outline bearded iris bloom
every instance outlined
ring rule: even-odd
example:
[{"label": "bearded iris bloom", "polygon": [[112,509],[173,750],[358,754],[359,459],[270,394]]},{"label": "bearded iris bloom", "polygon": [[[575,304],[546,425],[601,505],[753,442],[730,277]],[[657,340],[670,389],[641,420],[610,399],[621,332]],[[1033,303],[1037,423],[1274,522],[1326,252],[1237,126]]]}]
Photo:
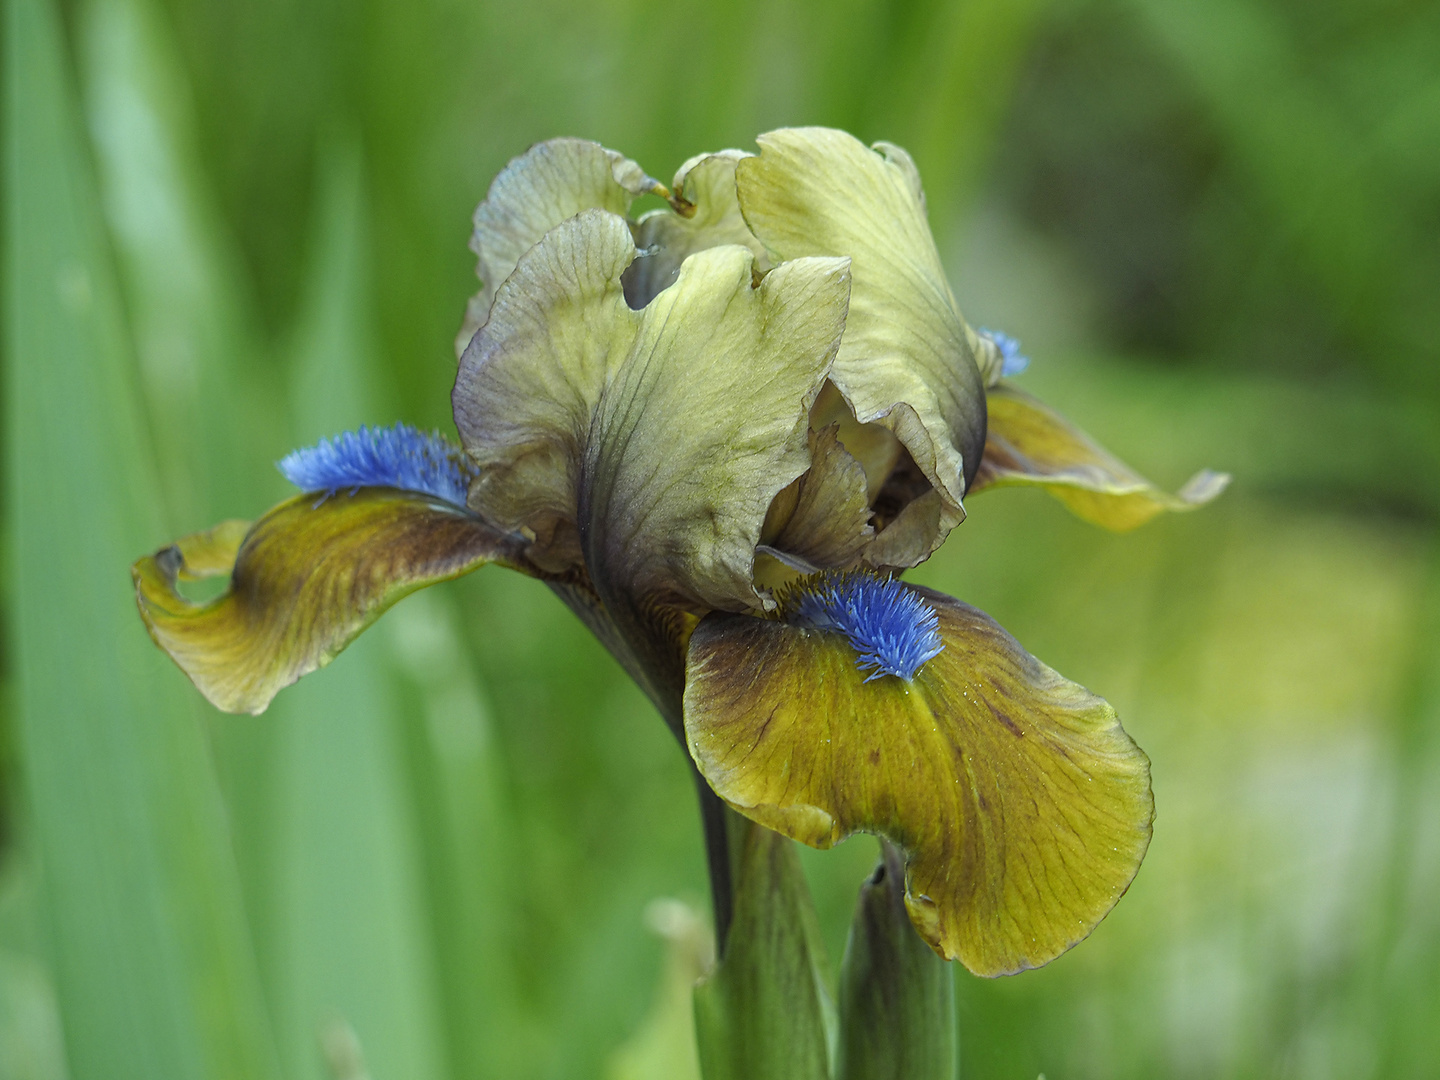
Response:
[{"label": "bearded iris bloom", "polygon": [[[1148,762],[1104,701],[1040,663],[983,612],[898,577],[927,558],[965,517],[962,497],[991,486],[1040,485],[1088,520],[1119,529],[1212,499],[1226,478],[1202,472],[1175,496],[1158,490],[1007,378],[1024,367],[1016,345],[1002,334],[973,331],[962,318],[938,260],[916,167],[903,150],[822,128],[764,134],[758,156],[731,150],[690,159],[668,189],[623,156],[584,140],[553,139],[509,163],[476,212],[473,242],[483,286],[467,310],[452,401],[460,445],[404,427],[360,430],[289,455],[280,468],[302,491],[252,524],[230,521],[143,558],[133,568],[140,610],[153,637],[219,709],[258,714],[281,688],[326,663],[406,593],[496,562],[546,582],[594,632],[655,703],[715,795],[751,820],[813,846],[828,847],[857,831],[884,835],[906,854],[906,905],[916,929],[939,954],[989,976],[1045,964],[1088,934],[1130,884],[1148,845],[1152,815]],[[206,604],[184,598],[179,581],[228,574],[229,589]],[[640,194],[660,195],[667,205],[634,219],[629,208]]]}]

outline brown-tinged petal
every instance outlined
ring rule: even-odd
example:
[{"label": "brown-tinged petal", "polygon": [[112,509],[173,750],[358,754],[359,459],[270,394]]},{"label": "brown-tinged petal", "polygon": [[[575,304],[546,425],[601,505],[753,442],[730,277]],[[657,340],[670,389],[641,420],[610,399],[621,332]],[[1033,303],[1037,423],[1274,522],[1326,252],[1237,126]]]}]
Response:
[{"label": "brown-tinged petal", "polygon": [[[1148,846],[1153,812],[1147,759],[1123,731],[1111,706],[1034,659],[988,616],[950,597],[893,582],[875,586],[891,606],[867,612],[863,581],[830,628],[719,612],[703,618],[691,636],[684,703],[687,738],[694,761],[715,791],[740,813],[807,844],[825,848],[858,831],[881,833],[907,852],[906,903],[916,927],[937,952],[989,977],[1046,964],[1087,935],[1127,889]],[[915,667],[916,653],[900,667],[912,676],[860,672],[847,618],[876,618],[887,633],[864,644],[866,650],[906,632],[904,607],[919,603],[935,612],[942,651]]]},{"label": "brown-tinged petal", "polygon": [[669,194],[633,161],[592,141],[560,137],[536,145],[510,162],[493,180],[485,199],[476,210],[470,247],[478,256],[477,273],[483,285],[470,301],[455,345],[459,357],[477,329],[486,320],[496,290],[515,267],[521,256],[547,232],[585,209],[604,209],[624,216],[636,196],[646,193]]},{"label": "brown-tinged petal", "polygon": [[581,519],[590,570],[599,591],[665,598],[694,609],[743,609],[763,603],[750,582],[754,553],[770,501],[810,466],[808,413],[826,377],[844,327],[849,285],[848,263],[843,259],[804,258],[776,268],[755,285],[751,252],[729,244],[701,251],[685,261],[675,284],[657,296],[642,313],[633,349],[605,389],[588,443],[581,496]]},{"label": "brown-tinged petal", "polygon": [[463,353],[452,397],[456,424],[466,450],[480,471],[470,490],[469,503],[504,530],[527,532],[534,540],[529,556],[540,566],[556,573],[581,565],[577,517],[579,472],[594,413],[608,377],[631,353],[642,318],[625,304],[621,277],[637,253],[625,219],[605,211],[586,210],[551,231],[525,255],[498,291],[489,320]]},{"label": "brown-tinged petal", "polygon": [[634,308],[644,307],[658,293],[673,283],[685,258],[698,251],[724,244],[736,244],[748,248],[754,254],[756,273],[762,273],[770,268],[765,249],[750,231],[741,214],[736,190],[735,173],[738,162],[750,154],[735,149],[697,156],[684,163],[674,176],[671,206],[646,212],[632,228],[641,253],[625,277],[627,301]]},{"label": "brown-tinged petal", "polygon": [[984,388],[975,358],[976,338],[959,314],[928,226],[918,175],[907,154],[885,143],[875,152],[844,132],[821,128],[776,130],[758,138],[761,154],[738,163],[737,180],[741,209],[753,232],[778,260],[810,255],[849,255],[854,281],[846,331],[831,376],[861,423],[877,423],[891,429],[944,500],[944,507],[931,551],[964,515],[959,501],[979,465],[985,430]]},{"label": "brown-tinged petal", "polygon": [[[464,574],[494,560],[519,567],[516,540],[502,535],[464,509],[421,493],[382,488],[363,488],[352,494],[307,493],[281,504],[252,525],[234,520],[185,538],[133,564],[138,607],[151,635],[216,707],[227,712],[260,714],[279,690],[330,661],[386,609],[413,590]],[[194,603],[181,594],[176,583],[229,573],[229,589],[210,602]]]},{"label": "brown-tinged petal", "polygon": [[989,419],[985,455],[971,491],[1000,486],[1042,486],[1083,519],[1119,531],[1135,528],[1161,512],[1191,510],[1217,497],[1229,483],[1229,475],[1206,470],[1197,473],[1174,496],[1156,487],[1039,400],[1003,382],[988,391]]},{"label": "brown-tinged petal", "polygon": [[470,505],[501,527],[534,536],[531,559],[556,571],[581,558],[606,605],[622,596],[660,600],[700,610],[760,605],[749,577],[769,500],[808,467],[808,411],[828,370],[843,327],[849,280],[844,259],[803,259],[777,269],[755,285],[751,252],[733,244],[704,250],[687,259],[676,282],[638,312],[625,305],[620,278],[636,253],[623,218],[589,210],[553,230],[525,256],[497,294],[491,316],[463,356],[453,400],[462,441],[481,473],[470,489]]},{"label": "brown-tinged petal", "polygon": [[841,568],[852,564],[873,536],[865,470],[839,441],[835,424],[809,435],[812,467],[786,492],[793,492],[793,504],[773,536],[763,538],[776,551],[796,557],[815,569]]}]

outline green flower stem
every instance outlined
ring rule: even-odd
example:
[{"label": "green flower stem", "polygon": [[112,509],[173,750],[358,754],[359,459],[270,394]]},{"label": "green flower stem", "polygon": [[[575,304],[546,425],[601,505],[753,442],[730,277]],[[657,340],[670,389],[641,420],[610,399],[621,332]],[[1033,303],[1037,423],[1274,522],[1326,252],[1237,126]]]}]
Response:
[{"label": "green flower stem", "polygon": [[840,986],[840,1028],[836,1080],[953,1080],[958,1073],[958,1044],[951,965],[937,956],[914,930],[904,904],[904,859],[893,845],[882,839],[882,862],[861,889],[842,967]]},{"label": "green flower stem", "polygon": [[825,966],[816,917],[792,841],[727,811],[734,880],[734,914],[725,953],[710,976],[695,991],[696,1038],[704,1080],[828,1080],[832,1009],[825,990]]},{"label": "green flower stem", "polygon": [[715,954],[717,958],[724,958],[734,913],[734,875],[730,837],[744,829],[748,822],[726,806],[692,765],[692,771],[696,784],[710,880],[715,934]]}]

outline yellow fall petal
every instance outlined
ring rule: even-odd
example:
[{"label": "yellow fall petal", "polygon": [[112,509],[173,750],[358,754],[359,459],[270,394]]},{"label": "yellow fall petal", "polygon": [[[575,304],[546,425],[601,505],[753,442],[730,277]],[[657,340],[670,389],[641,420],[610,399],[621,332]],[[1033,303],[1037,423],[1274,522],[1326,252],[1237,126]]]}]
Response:
[{"label": "yellow fall petal", "polygon": [[1045,964],[1088,935],[1128,887],[1148,846],[1153,814],[1148,761],[1123,730],[1109,704],[1035,660],[987,615],[946,596],[917,588],[912,591],[936,611],[944,650],[921,666],[910,681],[891,674],[867,680],[856,667],[856,653],[842,635],[744,615],[711,614],[691,634],[684,701],[686,734],[694,761],[719,796],[751,819],[813,846],[828,847],[856,831],[880,833],[908,853],[906,903],[916,927],[937,952],[989,977]]},{"label": "yellow fall petal", "polygon": [[1089,438],[1086,434],[1037,399],[1003,382],[988,391],[988,430],[985,455],[971,491],[1000,486],[1042,486],[1084,520],[1118,531],[1135,528],[1162,512],[1191,510],[1212,500],[1226,488],[1230,476],[1204,469],[1193,477],[1174,495],[1159,489]]},{"label": "yellow fall petal", "polygon": [[[386,609],[413,590],[466,573],[492,560],[519,567],[516,544],[461,508],[422,494],[382,488],[364,488],[352,495],[336,494],[317,504],[316,493],[300,495],[277,506],[253,525],[233,520],[186,538],[136,562],[132,568],[140,612],[151,635],[216,707],[226,712],[259,714],[279,690],[330,661]],[[179,593],[177,581],[231,574],[229,589],[207,603],[194,603]]]}]

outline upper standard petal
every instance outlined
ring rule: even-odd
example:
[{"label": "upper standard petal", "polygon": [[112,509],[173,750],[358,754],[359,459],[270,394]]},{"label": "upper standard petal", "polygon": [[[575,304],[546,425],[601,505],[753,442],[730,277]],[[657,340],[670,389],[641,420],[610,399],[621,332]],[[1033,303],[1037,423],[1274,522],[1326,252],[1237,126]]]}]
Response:
[{"label": "upper standard petal", "polygon": [[929,229],[919,177],[907,153],[885,143],[877,153],[844,132],[822,128],[778,130],[759,137],[761,155],[738,162],[737,181],[741,209],[754,234],[778,260],[811,255],[849,255],[854,282],[846,331],[830,377],[861,424],[876,423],[891,429],[944,502],[927,555],[962,518],[961,499],[980,462],[985,435],[984,384],[975,360],[978,340],[959,314]]},{"label": "upper standard petal", "polygon": [[770,500],[809,467],[808,414],[833,359],[843,327],[850,279],[846,259],[798,259],[755,281],[752,252],[733,244],[706,249],[686,259],[675,283],[638,312],[624,302],[622,277],[636,254],[627,225],[616,215],[590,210],[554,229],[524,258],[496,296],[492,314],[464,354],[453,398],[461,440],[482,471],[471,489],[470,505],[505,530],[523,530],[534,537],[533,559],[549,569],[580,558],[606,605],[667,603],[699,611],[717,608],[741,610],[764,603],[750,582],[755,550]]},{"label": "upper standard petal", "polygon": [[456,338],[456,353],[460,355],[478,327],[485,321],[497,288],[514,269],[521,255],[541,239],[547,231],[586,209],[604,209],[624,216],[637,196],[646,193],[668,194],[662,184],[650,177],[635,162],[592,141],[574,138],[556,138],[537,144],[508,163],[492,182],[485,200],[475,209],[470,247],[477,254],[477,273],[483,285],[468,304],[462,329]]},{"label": "upper standard petal", "polygon": [[695,252],[723,244],[735,244],[748,248],[754,256],[757,273],[770,269],[765,249],[750,231],[740,211],[735,178],[737,163],[752,155],[738,150],[726,150],[689,159],[675,174],[670,205],[645,213],[632,227],[641,254],[629,270],[626,280],[627,299],[632,307],[643,307],[674,281],[684,260]]}]

